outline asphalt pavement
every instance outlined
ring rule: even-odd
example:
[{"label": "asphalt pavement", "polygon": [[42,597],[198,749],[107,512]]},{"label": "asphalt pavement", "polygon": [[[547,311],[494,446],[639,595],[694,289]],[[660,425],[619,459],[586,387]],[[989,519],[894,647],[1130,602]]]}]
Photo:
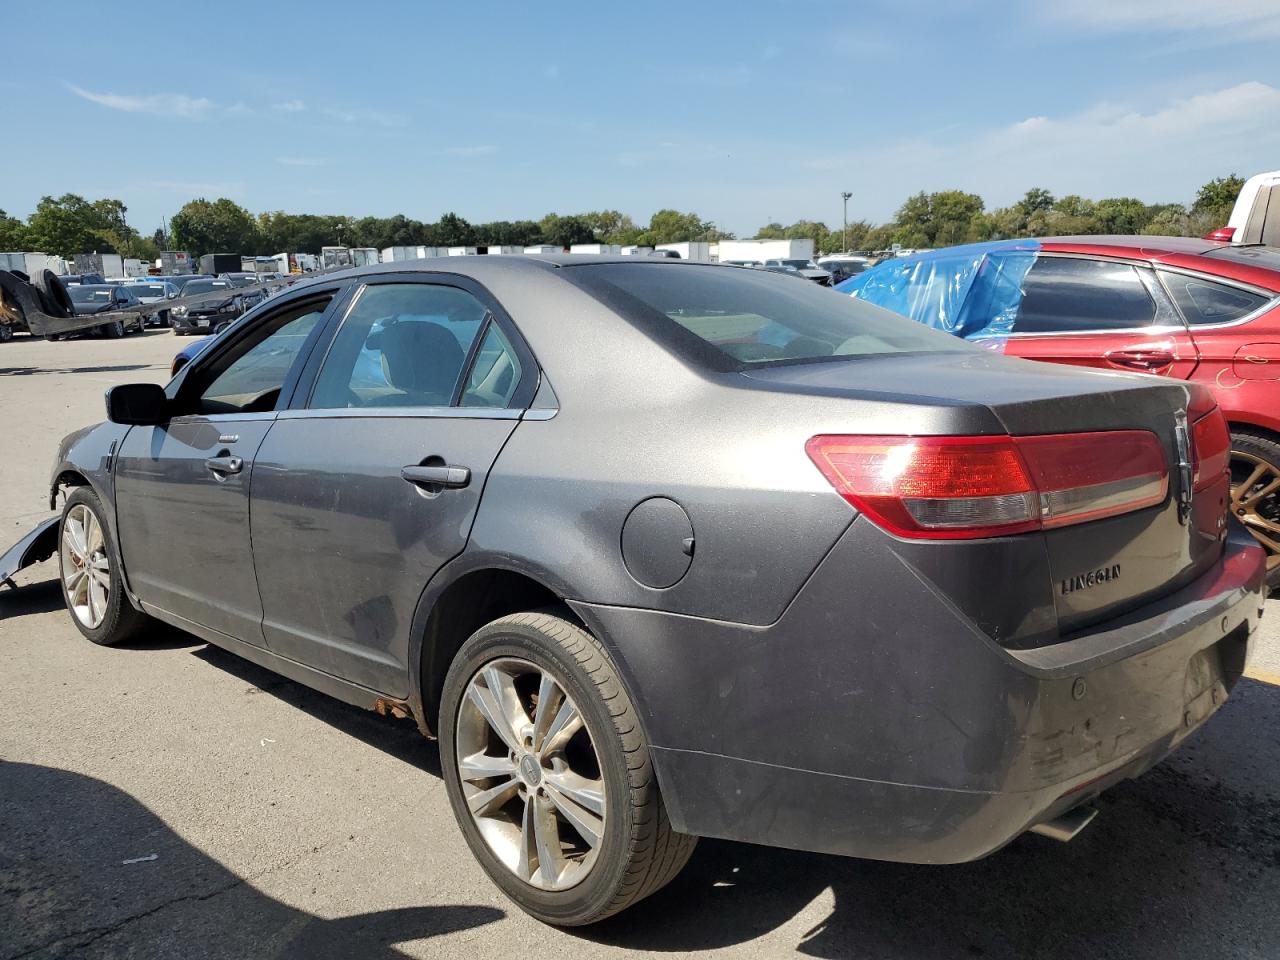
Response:
[{"label": "asphalt pavement", "polygon": [[[884,864],[704,840],[678,881],[637,907],[596,927],[565,933],[522,915],[487,881],[456,830],[440,779],[437,749],[411,725],[344,705],[167,627],[129,648],[94,648],[70,624],[50,560],[21,573],[15,590],[0,588],[0,960],[54,956],[187,958],[608,957],[640,952],[735,957],[811,956],[836,958],[1033,957],[1280,957],[1280,681],[1280,601],[1271,601],[1250,673],[1218,715],[1163,765],[1104,794],[1096,821],[1070,845],[1028,835],[977,864],[938,867]],[[114,383],[166,380],[169,360],[188,341],[155,331],[121,340],[15,341],[0,347],[0,550],[48,514],[46,482],[60,436],[102,416],[102,391]]]}]

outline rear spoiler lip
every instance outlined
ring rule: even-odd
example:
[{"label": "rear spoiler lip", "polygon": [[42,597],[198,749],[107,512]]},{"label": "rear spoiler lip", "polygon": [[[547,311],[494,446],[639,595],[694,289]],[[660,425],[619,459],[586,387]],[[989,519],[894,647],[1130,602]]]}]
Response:
[{"label": "rear spoiler lip", "polygon": [[10,578],[23,568],[45,560],[53,554],[57,547],[57,534],[60,517],[54,516],[43,521],[0,556],[0,584],[6,583],[11,587],[15,586]]}]

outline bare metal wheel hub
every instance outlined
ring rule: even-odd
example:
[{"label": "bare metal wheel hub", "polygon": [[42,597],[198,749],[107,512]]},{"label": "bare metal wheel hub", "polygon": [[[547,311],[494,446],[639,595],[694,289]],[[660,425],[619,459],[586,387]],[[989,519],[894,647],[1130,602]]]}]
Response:
[{"label": "bare metal wheel hub", "polygon": [[69,608],[80,623],[91,630],[97,628],[106,617],[110,586],[110,564],[101,525],[92,510],[82,504],[75,504],[66,514],[63,521],[61,543],[62,574]]},{"label": "bare metal wheel hub", "polygon": [[530,661],[506,656],[484,665],[469,681],[456,718],[456,759],[465,802],[478,831],[494,856],[523,881],[541,890],[565,890],[583,881],[595,865],[604,836],[606,810],[605,787],[594,742],[582,716],[558,676]]}]

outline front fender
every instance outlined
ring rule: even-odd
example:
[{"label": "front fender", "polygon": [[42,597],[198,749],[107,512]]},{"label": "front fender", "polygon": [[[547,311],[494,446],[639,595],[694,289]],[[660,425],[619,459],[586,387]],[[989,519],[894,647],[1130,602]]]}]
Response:
[{"label": "front fender", "polygon": [[85,478],[108,510],[109,514],[114,517],[114,488],[111,476],[112,458],[130,427],[104,421],[73,432],[62,439],[50,479],[49,494],[50,509],[56,509],[56,499],[59,487],[68,475],[79,475]]}]

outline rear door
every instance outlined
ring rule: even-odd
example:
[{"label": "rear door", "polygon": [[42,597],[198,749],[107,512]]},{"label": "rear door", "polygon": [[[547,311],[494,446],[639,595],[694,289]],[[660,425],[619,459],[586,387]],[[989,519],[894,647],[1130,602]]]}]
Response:
[{"label": "rear door", "polygon": [[1073,255],[1040,254],[1028,272],[1023,282],[1023,295],[1005,353],[1030,359],[1189,378],[1199,362],[1194,340],[1150,267],[1119,260]]},{"label": "rear door", "polygon": [[262,645],[261,609],[249,540],[249,497],[257,449],[276,418],[276,410],[320,331],[331,293],[292,299],[225,341],[213,344],[192,365],[170,399],[175,415],[164,425],[132,427],[122,443],[114,466],[119,544],[131,584],[144,604],[243,641]]},{"label": "rear door", "polygon": [[255,468],[251,525],[266,644],[276,653],[385,693],[406,696],[409,629],[419,597],[436,570],[464,549],[488,472],[536,388],[534,361],[497,304],[471,280],[434,276],[370,279],[353,297],[322,358],[317,354],[310,392],[280,416],[259,451]]},{"label": "rear door", "polygon": [[[1248,388],[1253,381],[1274,381],[1280,378],[1280,325],[1266,315],[1274,308],[1278,297],[1275,292],[1215,277],[1175,268],[1163,268],[1158,272],[1165,288],[1189,326],[1201,363],[1196,378],[1214,388],[1224,409],[1234,409],[1236,397],[1220,395]],[[1275,405],[1264,400],[1259,406]]]}]

